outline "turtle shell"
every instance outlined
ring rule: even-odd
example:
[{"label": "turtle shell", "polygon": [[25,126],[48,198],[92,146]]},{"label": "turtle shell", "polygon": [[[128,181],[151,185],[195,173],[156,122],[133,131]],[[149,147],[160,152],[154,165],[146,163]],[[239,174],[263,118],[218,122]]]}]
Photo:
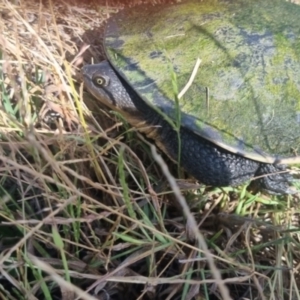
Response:
[{"label": "turtle shell", "polygon": [[[178,124],[230,151],[258,161],[272,163],[289,163],[300,162],[299,148],[300,140],[300,6],[281,0],[234,0],[230,1],[188,0],[176,5],[139,6],[121,11],[108,20],[104,43],[107,56],[114,69],[132,86],[142,99],[177,126]],[[193,71],[197,72],[185,94],[179,100],[178,93],[187,85]],[[198,58],[202,61],[197,71],[194,67]]]}]

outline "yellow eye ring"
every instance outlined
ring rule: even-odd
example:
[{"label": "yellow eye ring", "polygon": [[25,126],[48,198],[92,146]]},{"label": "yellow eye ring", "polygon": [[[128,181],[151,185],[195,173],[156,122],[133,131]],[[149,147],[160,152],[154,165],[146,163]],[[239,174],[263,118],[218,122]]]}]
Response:
[{"label": "yellow eye ring", "polygon": [[95,76],[93,80],[96,85],[100,87],[107,86],[108,83],[108,79],[102,76],[98,76],[100,75],[96,76]]}]

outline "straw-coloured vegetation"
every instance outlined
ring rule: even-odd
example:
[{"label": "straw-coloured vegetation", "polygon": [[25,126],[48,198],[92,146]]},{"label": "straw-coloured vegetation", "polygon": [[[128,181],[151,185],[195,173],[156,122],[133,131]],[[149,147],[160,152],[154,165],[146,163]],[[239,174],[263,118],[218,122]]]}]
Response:
[{"label": "straw-coloured vegetation", "polygon": [[[104,57],[101,37],[106,19],[124,6],[143,5],[146,1],[49,1],[41,2],[32,0],[20,1],[0,0],[0,173],[0,299],[7,299],[253,299],[300,299],[299,206],[299,195],[271,196],[250,189],[246,186],[221,188],[206,187],[184,173],[178,178],[177,166],[126,122],[121,116],[100,105],[92,96],[85,92],[79,74],[83,64],[101,61]],[[177,1],[151,1],[153,3]]]}]

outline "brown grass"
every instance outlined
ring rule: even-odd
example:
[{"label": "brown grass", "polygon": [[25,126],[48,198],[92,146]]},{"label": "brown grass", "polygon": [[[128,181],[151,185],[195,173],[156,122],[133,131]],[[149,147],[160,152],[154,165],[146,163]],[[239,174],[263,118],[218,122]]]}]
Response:
[{"label": "brown grass", "polygon": [[174,179],[177,167],[145,140],[119,116],[108,111],[83,91],[78,73],[82,64],[100,61],[103,57],[102,40],[103,24],[109,16],[124,6],[136,5],[138,1],[53,1],[42,3],[33,0],[17,1],[0,0],[0,98],[1,102],[0,119],[1,146],[0,151],[0,299],[251,299],[300,299],[299,284],[299,200],[297,196],[273,197],[249,191],[245,187],[220,189],[200,186],[194,179]]}]

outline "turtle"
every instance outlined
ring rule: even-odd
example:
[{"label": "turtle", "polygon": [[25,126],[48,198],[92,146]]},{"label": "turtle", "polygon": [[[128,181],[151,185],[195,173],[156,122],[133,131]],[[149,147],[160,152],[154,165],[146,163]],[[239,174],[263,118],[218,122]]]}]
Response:
[{"label": "turtle", "polygon": [[287,194],[296,192],[290,183],[294,180],[288,168],[290,164],[299,163],[300,125],[300,6],[281,0],[186,0],[178,4],[142,5],[121,10],[108,19],[103,39],[106,60],[94,65],[87,64],[81,69],[85,89],[103,104],[119,112],[134,126],[153,140],[171,158],[178,163],[191,175],[204,184],[217,187],[236,186],[252,180],[256,181],[262,191],[273,194]]}]

